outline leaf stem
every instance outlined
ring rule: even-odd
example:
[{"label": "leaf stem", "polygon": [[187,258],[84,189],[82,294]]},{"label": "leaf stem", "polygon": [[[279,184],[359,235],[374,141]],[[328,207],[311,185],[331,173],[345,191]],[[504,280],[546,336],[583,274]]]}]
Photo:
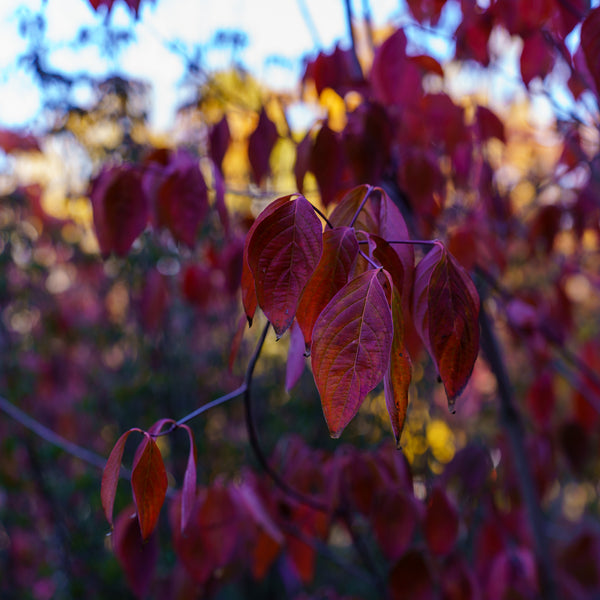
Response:
[{"label": "leaf stem", "polygon": [[332,229],[334,228],[330,221],[329,221],[327,217],[321,210],[317,208],[314,204],[310,203],[313,209],[325,222],[328,227]]},{"label": "leaf stem", "polygon": [[367,189],[365,195],[354,215],[349,225],[349,227],[353,227],[358,217],[370,195],[373,190],[373,186],[369,185],[368,184]]}]

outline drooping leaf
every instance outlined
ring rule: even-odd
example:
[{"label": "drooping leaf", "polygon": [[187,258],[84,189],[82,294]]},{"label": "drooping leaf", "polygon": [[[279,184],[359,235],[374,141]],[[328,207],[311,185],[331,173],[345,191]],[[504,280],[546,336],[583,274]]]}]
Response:
[{"label": "drooping leaf", "polygon": [[596,7],[588,14],[581,27],[581,47],[583,51],[589,72],[594,80],[596,94],[600,93],[600,7]]},{"label": "drooping leaf", "polygon": [[277,336],[281,336],[293,321],[301,294],[320,260],[322,249],[322,226],[311,205],[302,195],[292,200],[282,204],[260,222],[252,233],[248,243],[248,264],[254,277],[258,304],[273,326]]},{"label": "drooping leaf", "polygon": [[476,120],[480,141],[486,141],[492,138],[496,138],[502,142],[506,142],[504,125],[498,116],[488,108],[480,105],[478,105],[476,111]]},{"label": "drooping leaf", "polygon": [[444,247],[441,243],[436,242],[433,248],[418,264],[415,272],[413,313],[416,329],[432,357],[445,388],[450,409],[454,404],[455,400],[466,384],[471,374],[479,349],[479,297],[473,283],[468,275],[456,260]]},{"label": "drooping leaf", "polygon": [[167,476],[160,450],[149,434],[145,433],[145,437],[137,451],[133,464],[131,480],[134,501],[136,506],[142,539],[146,540],[155,528],[166,495],[167,485]]},{"label": "drooping leaf", "polygon": [[134,431],[142,432],[140,429],[131,429],[122,434],[115,444],[104,467],[101,485],[101,502],[107,519],[112,528],[113,522],[113,511],[114,503],[125,444],[130,434]]},{"label": "drooping leaf", "polygon": [[289,392],[294,387],[304,371],[306,359],[305,358],[305,346],[303,334],[297,322],[298,321],[294,321],[290,329],[290,342],[286,367],[285,389]]},{"label": "drooping leaf", "polygon": [[158,557],[159,551],[156,535],[147,540],[141,538],[140,531],[133,506],[129,506],[119,514],[116,520],[113,536],[113,546],[115,554],[125,574],[129,587],[137,598],[146,598],[150,590]]},{"label": "drooping leaf", "polygon": [[323,235],[323,249],[321,258],[311,278],[305,288],[298,306],[296,318],[304,336],[305,345],[309,348],[312,340],[312,330],[319,315],[336,293],[347,283],[355,263],[359,248],[354,229],[347,227],[338,227],[333,229],[326,229]]},{"label": "drooping leaf", "polygon": [[297,188],[300,193],[303,193],[304,185],[304,178],[310,167],[310,158],[311,156],[313,143],[312,138],[311,131],[309,130],[297,146],[296,151],[296,160],[294,166],[294,174]]},{"label": "drooping leaf", "polygon": [[342,187],[343,157],[343,151],[340,136],[325,123],[318,132],[313,144],[310,159],[310,170],[314,175],[319,189],[322,205],[327,206],[333,202],[337,193]]},{"label": "drooping leaf", "polygon": [[536,31],[525,38],[520,60],[520,68],[523,81],[527,86],[536,77],[543,79],[553,69],[555,58],[552,50],[541,31]]},{"label": "drooping leaf", "polygon": [[399,445],[408,406],[408,390],[412,375],[412,365],[410,357],[404,343],[404,318],[402,306],[402,300],[397,289],[394,289],[392,298],[393,338],[389,365],[383,379],[386,404],[397,446]]},{"label": "drooping leaf", "polygon": [[278,137],[277,129],[275,125],[269,118],[264,108],[262,108],[259,116],[259,120],[256,128],[249,138],[248,143],[248,154],[254,181],[260,185],[265,177],[270,173],[270,168],[269,159]]},{"label": "drooping leaf", "polygon": [[208,209],[208,202],[207,187],[196,159],[185,153],[180,152],[176,154],[167,170],[165,179],[158,189],[156,196],[156,213],[158,226],[168,228],[176,240],[182,242],[191,248],[195,245],[197,233]]},{"label": "drooping leaf", "polygon": [[182,487],[181,502],[181,531],[183,532],[189,520],[195,505],[196,497],[197,471],[197,454],[195,441],[190,427],[186,425],[182,425],[188,434],[190,446],[188,458]]},{"label": "drooping leaf", "polygon": [[101,253],[106,257],[113,251],[119,256],[125,256],[128,252],[136,238],[144,231],[149,219],[149,211],[148,200],[142,184],[142,180],[139,172],[130,166],[110,168],[103,170],[93,183],[90,195],[93,211],[94,225]]},{"label": "drooping leaf", "polygon": [[222,173],[222,163],[230,142],[231,136],[226,114],[224,115],[220,121],[211,127],[209,134],[209,145],[211,157],[214,163],[218,168],[219,172]]},{"label": "drooping leaf", "polygon": [[321,397],[322,406],[331,436],[337,438],[356,413],[368,393],[380,382],[388,367],[393,335],[392,314],[386,294],[377,277],[383,270],[371,269],[352,280],[337,293],[321,313],[314,326],[311,353],[314,378]]},{"label": "drooping leaf", "polygon": [[243,255],[241,280],[242,296],[242,301],[248,322],[251,324],[257,307],[257,303],[255,281],[248,262],[248,250],[249,244],[254,232],[260,223],[292,198],[292,196],[285,196],[275,200],[266,207],[257,217],[251,227],[245,239]]}]

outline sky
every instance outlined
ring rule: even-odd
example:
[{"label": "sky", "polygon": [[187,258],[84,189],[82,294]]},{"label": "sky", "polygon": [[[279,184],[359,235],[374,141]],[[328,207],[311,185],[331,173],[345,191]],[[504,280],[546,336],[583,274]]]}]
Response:
[{"label": "sky", "polygon": [[[83,26],[101,31],[105,17],[104,10],[97,14],[86,0],[0,0],[0,127],[27,127],[33,125],[40,110],[41,92],[31,75],[19,63],[19,57],[27,52],[28,42],[19,32],[19,24],[24,18],[30,20],[41,11],[45,15],[49,66],[63,72],[85,72],[97,76],[116,71],[125,75],[149,81],[153,87],[153,110],[150,123],[158,130],[169,129],[177,104],[183,100],[178,85],[184,74],[184,64],[180,57],[167,48],[168,43],[176,40],[191,52],[198,45],[203,51],[203,64],[211,69],[227,66],[232,54],[208,46],[219,29],[239,30],[247,34],[248,44],[240,55],[244,65],[255,75],[273,88],[293,88],[301,76],[302,56],[315,51],[315,42],[328,51],[339,41],[347,45],[348,38],[342,0],[181,0],[143,0],[140,19],[136,21],[122,2],[116,2],[110,17],[111,25],[132,29],[136,42],[127,45],[113,58],[103,55],[96,44],[74,47],[73,41]],[[370,0],[369,5],[375,25],[384,24],[398,15],[401,5],[398,0]],[[83,87],[74,91],[75,99],[83,104],[89,99],[90,89]],[[361,16],[364,0],[353,0],[355,14]],[[268,60],[274,56],[284,60]]]}]

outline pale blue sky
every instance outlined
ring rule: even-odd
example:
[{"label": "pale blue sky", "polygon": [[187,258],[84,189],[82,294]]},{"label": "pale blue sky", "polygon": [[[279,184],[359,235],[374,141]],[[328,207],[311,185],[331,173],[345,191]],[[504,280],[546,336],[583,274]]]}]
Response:
[{"label": "pale blue sky", "polygon": [[[110,22],[120,27],[132,27],[137,41],[129,45],[112,61],[103,56],[95,45],[74,49],[71,44],[81,26],[98,27],[103,21],[105,15],[95,13],[86,0],[2,0],[0,5],[0,126],[27,126],[39,112],[41,92],[29,73],[16,63],[17,56],[27,51],[27,41],[19,35],[19,15],[32,15],[42,9],[46,17],[47,39],[53,48],[48,57],[48,66],[64,72],[84,72],[101,76],[110,70],[150,81],[154,88],[152,123],[162,129],[169,126],[176,105],[182,98],[176,87],[184,73],[183,61],[164,47],[167,41],[180,40],[188,49],[197,44],[206,49],[217,30],[226,28],[244,31],[248,37],[248,45],[241,55],[244,63],[254,74],[276,87],[297,86],[303,55],[314,50],[314,36],[302,15],[302,6],[310,14],[318,37],[327,50],[339,40],[348,42],[342,0],[192,0],[159,0],[143,2],[140,21],[134,20],[124,4],[116,2]],[[399,16],[401,4],[398,0],[371,0],[369,4],[374,22],[380,24]],[[209,68],[223,67],[230,57],[214,49],[203,56]],[[287,67],[277,66],[265,59],[274,55],[287,59]],[[85,102],[88,91],[82,88],[75,97],[80,102]],[[363,0],[354,0],[356,15],[362,14]]]}]

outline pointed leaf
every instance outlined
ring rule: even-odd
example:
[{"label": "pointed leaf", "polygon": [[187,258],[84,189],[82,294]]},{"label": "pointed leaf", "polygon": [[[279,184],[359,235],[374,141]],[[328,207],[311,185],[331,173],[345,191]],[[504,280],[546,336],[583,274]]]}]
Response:
[{"label": "pointed leaf", "polygon": [[325,123],[319,131],[314,141],[311,152],[310,161],[310,170],[315,176],[321,197],[321,202],[325,207],[333,202],[338,191],[342,188],[341,184],[343,167],[343,149],[339,135],[335,132]]},{"label": "pointed leaf", "polygon": [[322,225],[310,204],[302,195],[295,199],[282,205],[258,224],[251,237],[248,247],[248,263],[254,277],[258,304],[274,327],[276,334],[280,337],[293,320],[300,297],[305,286],[312,275],[320,259],[322,251]]},{"label": "pointed leaf", "polygon": [[359,409],[365,397],[381,380],[388,367],[393,334],[391,310],[384,290],[378,279],[379,269],[371,269],[352,280],[337,293],[320,315],[314,327],[311,353],[313,373],[321,398],[324,414],[332,437],[337,438]]},{"label": "pointed leaf", "polygon": [[413,314],[416,328],[436,366],[445,388],[450,409],[454,404],[455,400],[466,384],[471,374],[479,350],[479,298],[474,285],[467,273],[441,243],[436,242],[435,246],[418,264],[415,273]]},{"label": "pointed leaf", "polygon": [[183,532],[189,520],[195,505],[196,497],[197,471],[197,452],[193,434],[189,426],[182,425],[188,434],[190,445],[188,459],[183,482],[181,500],[181,531]]},{"label": "pointed leaf", "polygon": [[135,428],[129,430],[121,435],[117,441],[110,454],[103,471],[101,486],[101,502],[107,519],[112,528],[113,525],[113,509],[116,492],[119,479],[119,475],[125,444],[130,434],[134,431],[142,432],[140,429]]},{"label": "pointed leaf", "polygon": [[156,212],[158,225],[169,229],[175,240],[182,242],[191,248],[195,245],[197,233],[208,209],[208,201],[207,188],[197,160],[189,155],[179,151],[175,156],[167,171],[167,177],[160,186],[156,198]]},{"label": "pointed leaf", "polygon": [[145,432],[145,438],[138,449],[133,466],[131,480],[134,501],[136,505],[141,534],[144,540],[148,538],[156,526],[161,508],[165,499],[167,487],[167,477],[160,450],[149,434]]},{"label": "pointed leaf", "polygon": [[248,322],[251,324],[257,307],[257,301],[254,277],[250,269],[248,262],[248,246],[255,230],[262,221],[274,212],[281,206],[290,201],[293,196],[285,196],[275,200],[266,207],[257,217],[247,234],[244,245],[241,282],[242,294],[242,300]]},{"label": "pointed leaf", "polygon": [[100,249],[103,256],[107,256],[114,251],[118,256],[125,256],[128,252],[136,238],[144,231],[149,219],[149,211],[148,200],[144,190],[139,172],[128,166],[105,169],[93,183],[90,195],[93,212],[94,225]]},{"label": "pointed leaf", "polygon": [[388,369],[383,379],[386,404],[397,446],[399,445],[408,405],[408,390],[412,375],[411,371],[412,365],[409,354],[404,344],[404,319],[402,307],[402,300],[399,293],[395,288],[392,299],[393,339]]},{"label": "pointed leaf", "polygon": [[327,229],[323,234],[323,251],[319,262],[311,278],[305,288],[298,306],[296,317],[303,334],[306,346],[310,347],[312,339],[312,330],[319,315],[336,293],[347,283],[356,261],[359,247],[354,230],[348,227],[338,227],[333,229]]},{"label": "pointed leaf", "polygon": [[269,157],[278,138],[277,129],[275,125],[268,117],[264,108],[262,108],[259,117],[258,125],[254,131],[250,136],[248,143],[248,153],[254,181],[259,185],[270,172]]},{"label": "pointed leaf", "polygon": [[228,123],[226,115],[224,115],[221,120],[210,129],[209,136],[209,142],[210,154],[214,163],[218,168],[218,169],[222,174],[222,164],[231,139],[230,129]]}]

